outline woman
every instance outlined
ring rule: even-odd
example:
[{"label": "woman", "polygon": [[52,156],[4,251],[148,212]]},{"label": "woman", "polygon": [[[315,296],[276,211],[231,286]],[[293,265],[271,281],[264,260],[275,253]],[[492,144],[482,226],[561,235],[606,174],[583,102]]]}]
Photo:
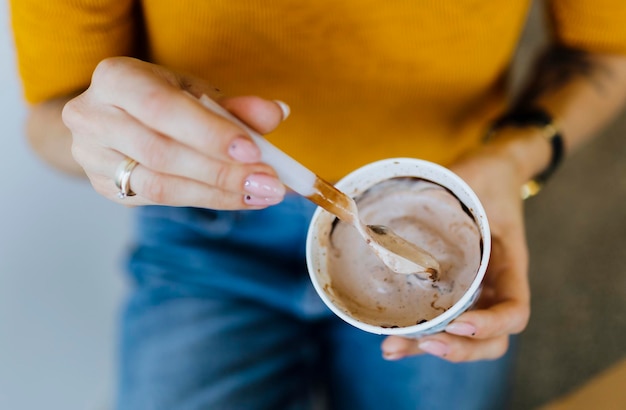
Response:
[{"label": "woman", "polygon": [[[11,2],[18,57],[27,100],[32,104],[27,135],[41,158],[70,173],[87,175],[97,192],[123,205],[137,206],[137,234],[128,269],[134,285],[122,324],[119,409],[224,408],[306,408],[321,400],[335,408],[478,408],[504,408],[510,367],[509,336],[523,331],[529,316],[528,261],[519,188],[531,181],[543,184],[564,157],[597,132],[621,107],[626,96],[626,3],[619,1],[554,0],[548,3],[554,42],[519,100],[511,105],[506,98],[506,75],[529,5],[527,1],[392,2],[386,3],[316,1],[304,4],[281,1],[265,4],[249,1],[180,2],[91,0],[62,4],[24,0]],[[312,290],[304,263],[304,235],[313,206],[285,189],[269,165],[261,163],[258,149],[238,126],[206,111],[196,99],[207,94],[285,151],[331,181],[366,163],[386,157],[412,156],[445,164],[468,182],[482,200],[491,223],[494,247],[479,307],[460,316],[441,333],[415,341],[394,337],[384,339],[350,328],[327,311]]]}]

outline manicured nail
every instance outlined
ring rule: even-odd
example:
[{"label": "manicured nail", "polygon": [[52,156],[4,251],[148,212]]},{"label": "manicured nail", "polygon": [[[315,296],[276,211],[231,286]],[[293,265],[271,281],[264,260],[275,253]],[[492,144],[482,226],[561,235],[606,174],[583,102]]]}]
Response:
[{"label": "manicured nail", "polygon": [[455,322],[448,325],[445,329],[446,332],[449,333],[461,336],[476,336],[476,328],[472,325],[468,323],[462,322]]},{"label": "manicured nail", "polygon": [[259,197],[251,195],[244,195],[244,202],[249,205],[258,206],[268,206],[277,204],[282,201],[282,197]]},{"label": "manicured nail", "polygon": [[448,354],[449,350],[448,346],[441,342],[433,340],[427,340],[419,342],[418,346],[420,349],[432,355],[440,357],[444,357]]},{"label": "manicured nail", "polygon": [[399,360],[405,357],[405,354],[401,352],[384,352],[383,354],[383,358],[386,360],[392,361]]},{"label": "manicured nail", "polygon": [[228,149],[229,155],[234,159],[246,163],[250,163],[260,161],[261,153],[257,145],[250,140],[246,138],[242,137],[237,137],[231,144]]},{"label": "manicured nail", "polygon": [[272,176],[264,174],[253,174],[248,176],[244,183],[244,190],[254,196],[265,198],[282,198],[285,194],[285,187],[278,179]]},{"label": "manicured nail", "polygon": [[290,107],[285,102],[278,100],[274,100],[275,103],[281,108],[282,112],[282,119],[283,121],[287,119],[289,117],[290,113]]}]

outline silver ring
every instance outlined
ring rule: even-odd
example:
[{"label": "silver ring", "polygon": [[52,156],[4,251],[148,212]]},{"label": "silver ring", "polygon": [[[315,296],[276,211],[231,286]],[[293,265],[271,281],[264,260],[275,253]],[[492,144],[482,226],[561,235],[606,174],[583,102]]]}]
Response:
[{"label": "silver ring", "polygon": [[134,169],[138,164],[138,162],[128,157],[126,157],[118,166],[116,170],[114,179],[116,187],[120,190],[117,195],[119,199],[137,195],[130,189],[130,180],[131,174]]}]

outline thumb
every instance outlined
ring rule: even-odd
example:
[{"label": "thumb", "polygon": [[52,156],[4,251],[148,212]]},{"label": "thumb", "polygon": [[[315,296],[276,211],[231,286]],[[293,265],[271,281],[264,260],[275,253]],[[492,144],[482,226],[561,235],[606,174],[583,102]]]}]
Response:
[{"label": "thumb", "polygon": [[254,96],[241,96],[235,97],[224,98],[219,101],[221,105],[255,130],[262,134],[266,134],[272,131],[283,121],[289,116],[290,110],[289,106],[281,101],[273,101],[267,100]]}]

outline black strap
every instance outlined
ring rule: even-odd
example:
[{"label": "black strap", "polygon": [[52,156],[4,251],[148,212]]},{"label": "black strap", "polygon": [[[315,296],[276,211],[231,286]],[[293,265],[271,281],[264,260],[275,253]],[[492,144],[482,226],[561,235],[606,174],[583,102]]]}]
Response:
[{"label": "black strap", "polygon": [[520,127],[534,126],[542,128],[546,133],[545,138],[549,140],[551,145],[551,159],[549,165],[533,179],[538,183],[542,185],[551,177],[558,168],[564,157],[564,142],[561,134],[553,123],[552,117],[545,111],[539,108],[530,108],[527,109],[509,112],[497,119],[492,126],[488,136],[492,136],[497,129],[507,126]]}]

